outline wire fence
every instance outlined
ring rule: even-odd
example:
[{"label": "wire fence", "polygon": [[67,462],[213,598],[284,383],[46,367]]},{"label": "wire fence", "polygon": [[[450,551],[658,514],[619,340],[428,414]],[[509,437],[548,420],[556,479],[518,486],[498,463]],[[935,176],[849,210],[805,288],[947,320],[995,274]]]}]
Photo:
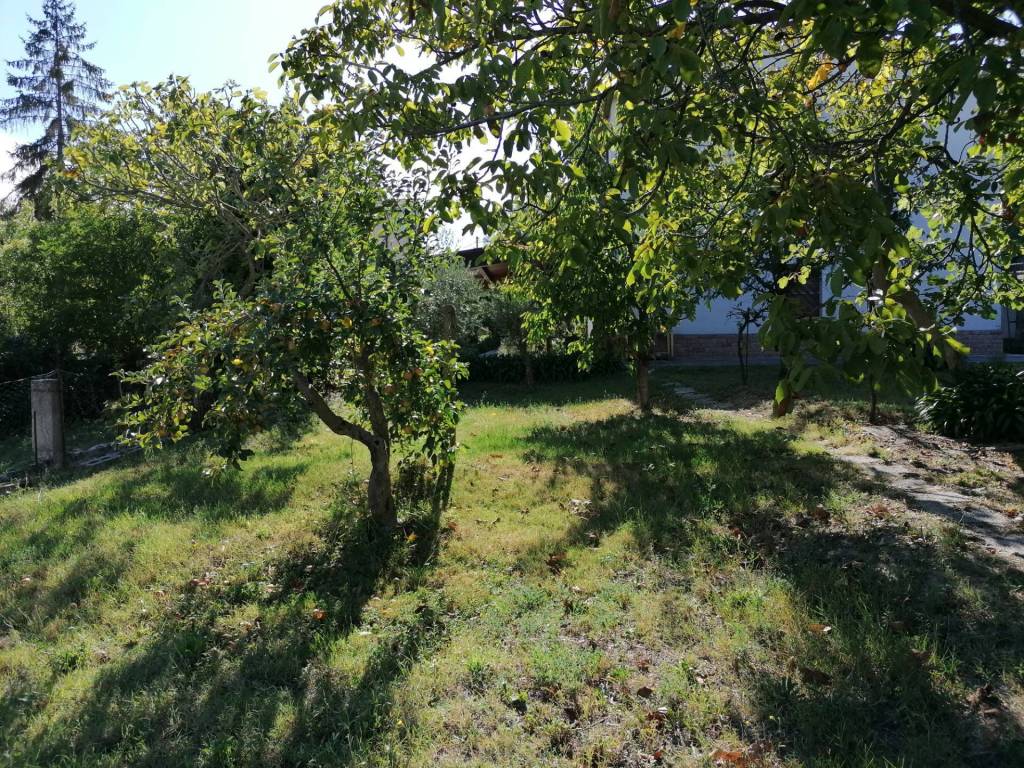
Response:
[{"label": "wire fence", "polygon": [[31,382],[34,377],[28,377],[11,381],[0,382],[0,439],[5,439],[28,427],[31,421]]},{"label": "wire fence", "polygon": [[109,403],[120,395],[117,380],[100,370],[70,371],[54,370],[32,376],[0,382],[0,486],[13,477],[31,470],[37,464],[33,444],[32,381],[42,379],[59,379],[62,402],[63,424],[73,430],[82,423],[99,419],[103,416]]}]

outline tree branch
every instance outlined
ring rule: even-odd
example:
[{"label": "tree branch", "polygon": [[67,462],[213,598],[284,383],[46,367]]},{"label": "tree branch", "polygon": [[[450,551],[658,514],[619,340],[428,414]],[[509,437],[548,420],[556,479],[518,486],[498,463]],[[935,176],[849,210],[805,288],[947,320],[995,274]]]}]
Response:
[{"label": "tree branch", "polygon": [[321,421],[334,433],[352,438],[369,447],[377,443],[377,438],[364,428],[345,419],[334,412],[321,394],[314,389],[308,379],[302,374],[298,372],[293,372],[292,377],[293,383]]}]

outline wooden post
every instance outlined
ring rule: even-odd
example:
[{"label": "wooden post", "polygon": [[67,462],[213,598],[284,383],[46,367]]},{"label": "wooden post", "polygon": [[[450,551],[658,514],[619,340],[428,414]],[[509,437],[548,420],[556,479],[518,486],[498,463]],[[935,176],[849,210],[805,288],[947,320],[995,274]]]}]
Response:
[{"label": "wooden post", "polygon": [[65,453],[62,397],[60,379],[56,378],[32,379],[31,386],[31,401],[34,454],[38,463],[56,469],[63,469],[65,465]]}]

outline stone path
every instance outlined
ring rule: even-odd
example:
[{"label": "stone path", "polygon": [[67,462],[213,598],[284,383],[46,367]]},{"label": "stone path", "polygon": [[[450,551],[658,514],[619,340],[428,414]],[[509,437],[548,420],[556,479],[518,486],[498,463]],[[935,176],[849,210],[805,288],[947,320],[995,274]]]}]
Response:
[{"label": "stone path", "polygon": [[[967,529],[972,539],[992,553],[1010,559],[1019,565],[1024,556],[1024,536],[1015,521],[1002,512],[982,502],[976,497],[953,487],[931,482],[922,476],[921,468],[872,456],[841,453],[826,445],[822,444],[835,459],[859,468],[865,475],[887,487],[906,500],[909,506],[916,511],[944,518]],[[689,387],[676,385],[673,392],[695,404],[698,408],[766,419],[766,413],[750,410],[738,411]],[[911,444],[911,439],[888,427],[862,427],[864,432],[874,438],[881,438],[890,445]],[[955,441],[946,441],[943,437],[934,440],[947,442],[958,451],[967,452]]]}]

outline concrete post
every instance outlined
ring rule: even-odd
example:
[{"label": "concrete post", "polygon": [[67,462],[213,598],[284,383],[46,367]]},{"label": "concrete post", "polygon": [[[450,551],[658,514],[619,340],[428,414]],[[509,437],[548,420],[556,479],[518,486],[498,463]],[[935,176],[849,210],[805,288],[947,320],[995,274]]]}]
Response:
[{"label": "concrete post", "polygon": [[38,463],[56,469],[62,469],[65,465],[65,453],[62,396],[60,379],[56,378],[32,379],[31,386],[32,431],[34,455]]}]

